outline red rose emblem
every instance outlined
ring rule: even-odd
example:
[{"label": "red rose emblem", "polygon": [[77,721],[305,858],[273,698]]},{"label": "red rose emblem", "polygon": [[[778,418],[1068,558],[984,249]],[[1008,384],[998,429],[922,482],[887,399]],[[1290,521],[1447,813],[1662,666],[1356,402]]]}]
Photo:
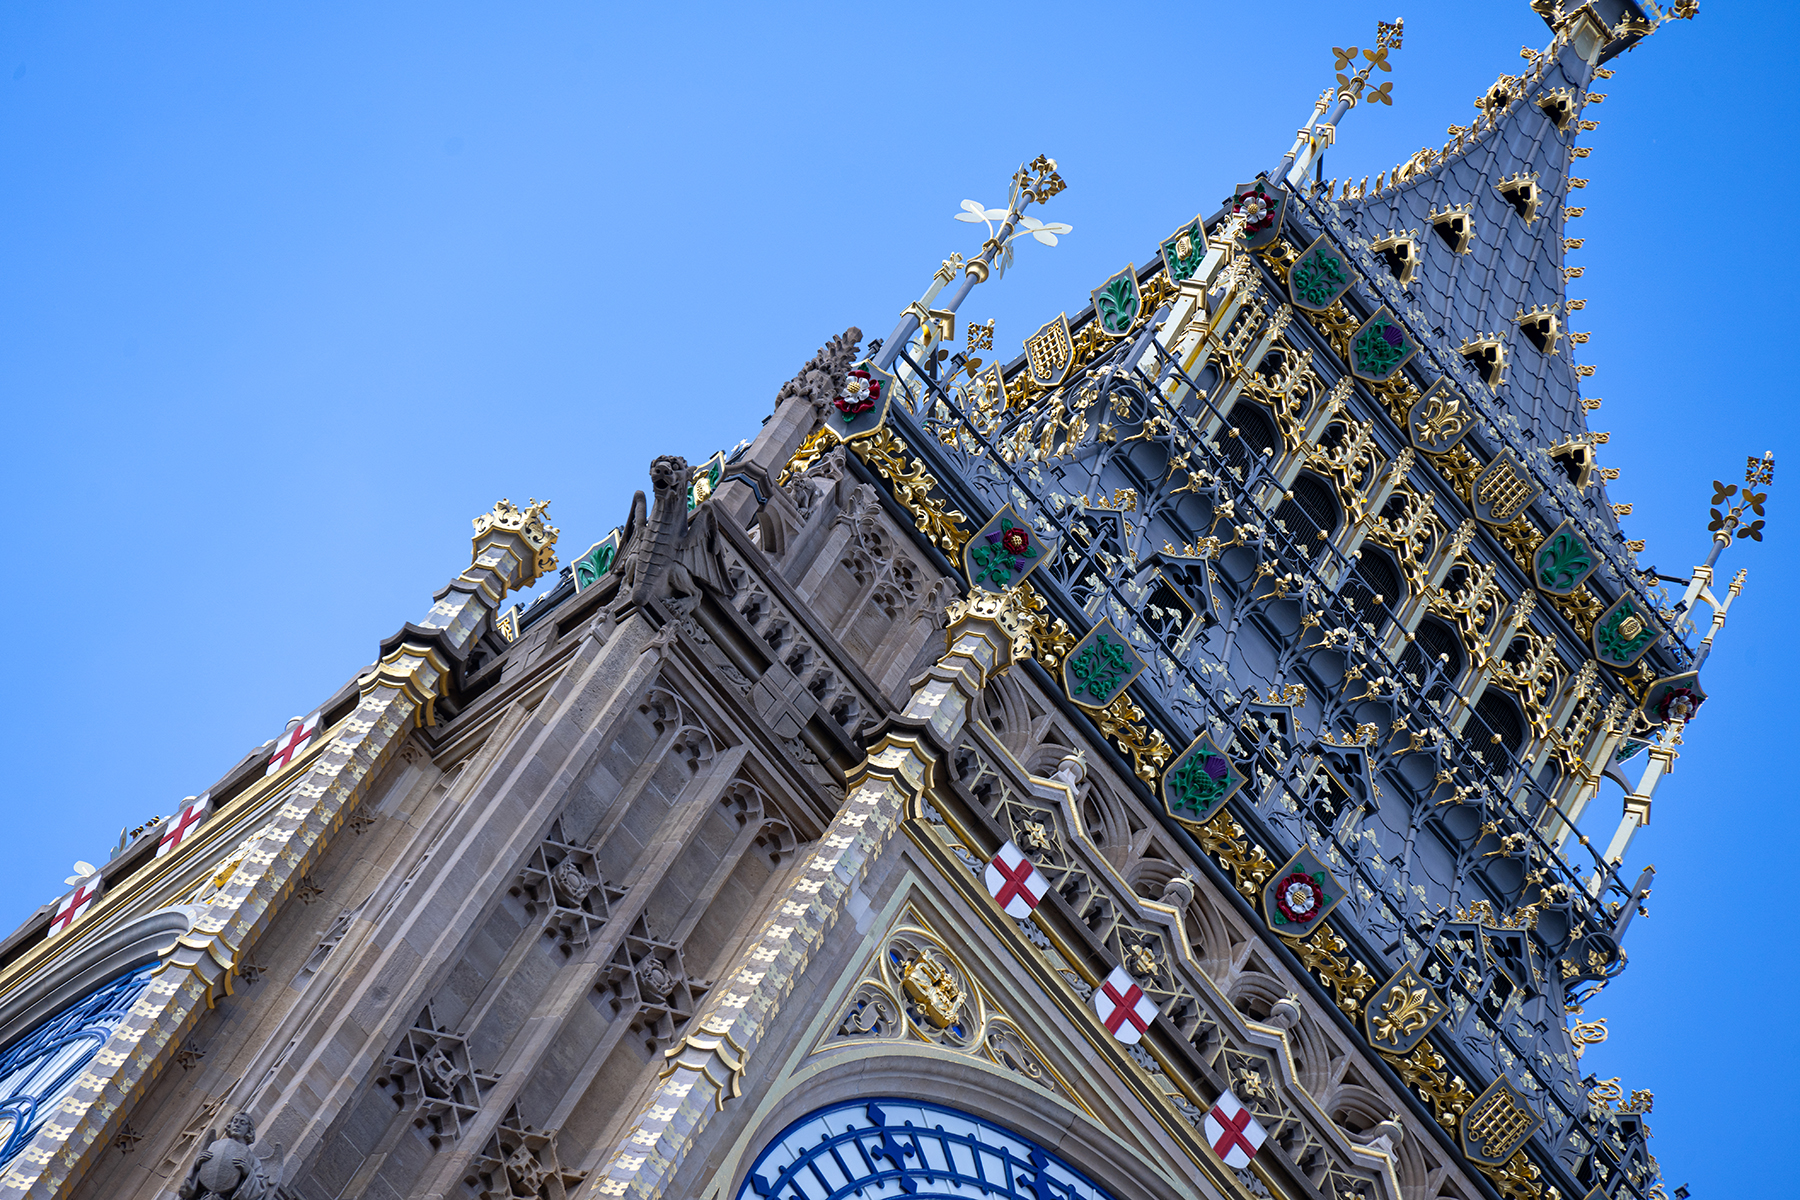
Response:
[{"label": "red rose emblem", "polygon": [[1314,917],[1326,902],[1326,897],[1322,888],[1311,876],[1297,872],[1279,880],[1275,886],[1275,896],[1277,907],[1287,921],[1302,925]]}]

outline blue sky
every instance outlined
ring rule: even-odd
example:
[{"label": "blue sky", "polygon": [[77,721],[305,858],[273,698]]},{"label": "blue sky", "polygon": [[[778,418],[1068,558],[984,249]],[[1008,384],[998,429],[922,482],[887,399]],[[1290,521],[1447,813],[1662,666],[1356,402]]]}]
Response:
[{"label": "blue sky", "polygon": [[[0,881],[0,912],[22,915],[57,893],[73,859],[104,860],[122,827],[168,811],[354,674],[467,560],[468,519],[502,497],[548,496],[572,554],[620,522],[655,453],[699,458],[754,434],[777,389],[826,337],[853,323],[882,336],[950,250],[973,251],[978,228],[950,220],[962,198],[1001,203],[1012,167],[1041,152],[1057,157],[1070,187],[1041,216],[1075,226],[1056,248],[1021,242],[1017,267],[964,306],[1009,348],[1171,230],[1280,155],[1331,75],[1330,46],[1370,43],[1379,9],[1366,3],[815,7],[795,5],[57,5],[13,2],[0,14],[0,401],[12,455],[2,479],[19,602],[0,738],[13,866]],[[1777,452],[1769,541],[1727,554],[1751,579],[1705,675],[1710,701],[1633,852],[1659,868],[1650,916],[1631,929],[1631,969],[1589,1009],[1613,1030],[1584,1065],[1657,1093],[1652,1151],[1698,1197],[1791,1186],[1753,1115],[1785,1110],[1800,1055],[1787,1014],[1799,975],[1787,899],[1797,830],[1789,763],[1772,753],[1794,729],[1796,575],[1787,482],[1794,432],[1792,58],[1800,23],[1792,6],[1742,0],[1667,29],[1619,61],[1592,134],[1577,284],[1608,464],[1649,563],[1672,575],[1704,557],[1710,479],[1738,480],[1746,453]],[[1373,176],[1471,118],[1473,97],[1549,36],[1523,0],[1414,6],[1393,76],[1396,106],[1353,111],[1325,174]],[[1606,800],[1592,832],[1610,832],[1618,807]]]}]

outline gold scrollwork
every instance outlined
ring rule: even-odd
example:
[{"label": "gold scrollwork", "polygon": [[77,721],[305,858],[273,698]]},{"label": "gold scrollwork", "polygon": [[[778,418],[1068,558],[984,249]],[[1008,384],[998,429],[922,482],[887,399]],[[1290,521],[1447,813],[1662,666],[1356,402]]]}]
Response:
[{"label": "gold scrollwork", "polygon": [[1424,1041],[1405,1057],[1386,1054],[1382,1055],[1401,1077],[1431,1108],[1440,1125],[1452,1132],[1456,1131],[1462,1116],[1478,1097],[1460,1077],[1451,1075],[1445,1070],[1446,1060],[1434,1049],[1429,1041]]},{"label": "gold scrollwork", "polygon": [[1323,924],[1307,941],[1289,943],[1303,964],[1331,988],[1338,1005],[1345,1013],[1354,1016],[1359,1012],[1363,1001],[1378,983],[1361,962],[1345,954],[1346,942]]},{"label": "gold scrollwork", "polygon": [[934,544],[952,556],[960,551],[971,533],[963,527],[966,518],[960,511],[947,508],[946,502],[932,497],[930,493],[937,485],[937,479],[925,471],[923,465],[911,457],[907,445],[889,429],[883,426],[874,436],[851,443],[850,448],[867,464],[889,481],[896,500],[914,517],[916,527]]}]

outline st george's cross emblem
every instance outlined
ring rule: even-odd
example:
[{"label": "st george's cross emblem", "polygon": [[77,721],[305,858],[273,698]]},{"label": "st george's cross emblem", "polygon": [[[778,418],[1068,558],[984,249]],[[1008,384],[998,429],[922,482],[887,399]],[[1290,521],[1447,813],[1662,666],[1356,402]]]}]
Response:
[{"label": "st george's cross emblem", "polygon": [[988,892],[1008,916],[1018,919],[1028,917],[1050,889],[1048,880],[1011,840],[1006,841],[985,869],[984,878]]},{"label": "st george's cross emblem", "polygon": [[83,878],[68,880],[75,885],[74,890],[59,901],[51,920],[46,937],[53,938],[66,931],[88,911],[101,894],[103,881],[97,871],[92,871]]},{"label": "st george's cross emblem", "polygon": [[1266,1131],[1230,1090],[1221,1093],[1216,1104],[1207,1112],[1204,1123],[1207,1142],[1229,1168],[1240,1169],[1247,1167],[1267,1137]]},{"label": "st george's cross emblem", "polygon": [[305,718],[295,718],[290,721],[286,730],[276,741],[274,750],[269,760],[265,775],[271,776],[286,768],[308,745],[316,733],[321,713],[316,711]]},{"label": "st george's cross emblem", "polygon": [[1157,1006],[1122,967],[1117,965],[1092,995],[1091,1002],[1102,1023],[1113,1036],[1127,1045],[1136,1044],[1159,1012]]},{"label": "st george's cross emblem", "polygon": [[162,857],[175,851],[196,827],[203,822],[210,812],[210,791],[195,799],[191,799],[165,824],[154,857]]}]

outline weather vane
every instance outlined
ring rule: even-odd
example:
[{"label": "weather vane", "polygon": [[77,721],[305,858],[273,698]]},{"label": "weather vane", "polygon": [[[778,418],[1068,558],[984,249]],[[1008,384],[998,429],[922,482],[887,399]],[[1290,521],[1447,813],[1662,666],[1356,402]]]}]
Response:
[{"label": "weather vane", "polygon": [[999,278],[1013,259],[1012,243],[1025,236],[1046,245],[1057,245],[1058,235],[1072,232],[1072,226],[1062,223],[1045,223],[1023,213],[1034,202],[1041,205],[1067,188],[1054,159],[1040,155],[1013,173],[1007,208],[988,208],[975,201],[965,199],[954,219],[968,223],[985,222],[989,234],[977,256],[964,262],[954,254],[944,267],[961,266],[965,275],[961,286],[942,309],[929,307],[954,275],[952,270],[941,268],[923,297],[907,307],[898,326],[881,347],[874,364],[883,369],[889,368],[913,335],[922,327],[927,328],[927,342],[953,337],[955,313],[974,286],[992,276]]}]

